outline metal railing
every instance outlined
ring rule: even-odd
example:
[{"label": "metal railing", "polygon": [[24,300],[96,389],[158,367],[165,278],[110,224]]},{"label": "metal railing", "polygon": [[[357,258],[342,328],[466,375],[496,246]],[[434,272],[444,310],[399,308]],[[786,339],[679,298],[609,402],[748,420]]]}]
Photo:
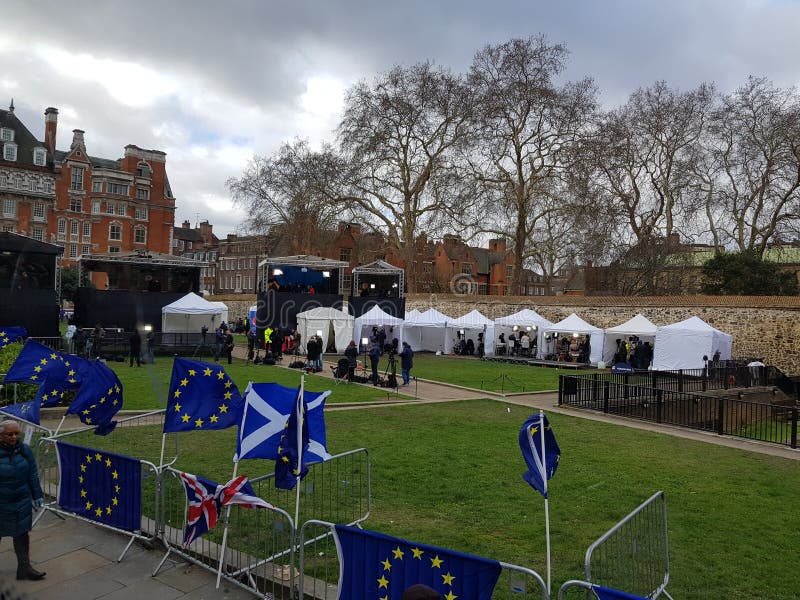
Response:
[{"label": "metal railing", "polygon": [[669,549],[668,544],[666,499],[663,491],[658,491],[588,547],[585,557],[585,577],[588,582],[648,598],[657,598],[662,594],[669,598],[666,588],[669,582]]},{"label": "metal railing", "polygon": [[[312,519],[305,522],[300,529],[299,556],[300,575],[299,580],[299,597],[320,600],[334,600],[339,598],[341,556],[334,535],[335,523]],[[549,600],[546,584],[541,576],[533,570],[521,566],[500,562],[501,573],[492,595],[493,600],[532,600],[536,599]]]},{"label": "metal railing", "polygon": [[799,408],[795,404],[785,405],[744,400],[738,395],[713,395],[669,390],[647,384],[637,385],[620,383],[592,375],[587,377],[561,376],[559,383],[559,404],[600,411],[611,414],[669,425],[704,431],[797,448]]}]

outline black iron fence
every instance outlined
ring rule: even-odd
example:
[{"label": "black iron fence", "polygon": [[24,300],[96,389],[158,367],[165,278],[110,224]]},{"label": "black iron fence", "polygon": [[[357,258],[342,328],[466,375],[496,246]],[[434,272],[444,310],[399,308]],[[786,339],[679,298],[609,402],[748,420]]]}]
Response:
[{"label": "black iron fence", "polygon": [[[592,375],[562,375],[559,380],[559,405],[568,405],[648,421],[782,445],[797,448],[798,407],[795,402],[784,404],[748,401],[734,394],[704,394],[691,391],[674,390],[660,384],[672,380],[649,374],[630,374],[627,383],[615,381],[616,374],[597,373]],[[688,381],[683,379],[684,388]]]}]

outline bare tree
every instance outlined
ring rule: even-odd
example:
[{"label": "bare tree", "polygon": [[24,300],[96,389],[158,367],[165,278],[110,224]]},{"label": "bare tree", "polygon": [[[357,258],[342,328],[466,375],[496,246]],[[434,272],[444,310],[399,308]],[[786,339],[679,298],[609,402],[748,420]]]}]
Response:
[{"label": "bare tree", "polygon": [[344,115],[338,129],[338,137],[345,165],[334,184],[326,190],[328,197],[338,205],[358,211],[370,218],[374,226],[386,236],[388,247],[398,254],[405,266],[409,291],[416,291],[418,270],[413,266],[421,233],[429,233],[439,224],[456,222],[460,215],[468,213],[465,198],[453,193],[452,181],[456,178],[455,147],[467,137],[471,106],[470,94],[461,77],[426,62],[409,67],[397,66],[376,78],[372,84],[361,82],[352,87],[346,95]]},{"label": "bare tree", "polygon": [[770,243],[795,233],[800,213],[800,102],[796,90],[776,88],[767,79],[751,77],[744,86],[724,97],[714,116],[708,147],[709,156],[706,171],[706,204],[718,247],[731,244],[739,251],[753,251],[761,258]]},{"label": "bare tree", "polygon": [[331,148],[327,147],[318,152],[310,150],[307,141],[295,140],[290,143],[284,143],[274,155],[267,157],[253,157],[240,178],[228,178],[226,185],[236,205],[243,208],[248,215],[247,230],[264,235],[278,231],[288,232],[290,244],[294,251],[300,253],[307,251],[319,237],[320,232],[335,225],[339,215],[339,209],[329,201],[324,192],[332,179],[336,177],[341,167],[339,158]]},{"label": "bare tree", "polygon": [[712,86],[702,85],[693,91],[681,92],[669,88],[665,82],[657,82],[652,87],[636,90],[625,105],[604,115],[593,146],[597,172],[608,201],[623,218],[634,244],[646,243],[660,235],[669,237],[676,232],[680,213],[685,211],[689,227],[694,227],[703,205],[693,201],[694,165],[714,95]]},{"label": "bare tree", "polygon": [[513,39],[498,46],[487,46],[476,54],[470,72],[469,80],[476,97],[475,118],[480,137],[479,145],[470,153],[470,165],[485,207],[484,228],[486,232],[510,237],[515,256],[514,285],[519,287],[523,276],[522,267],[530,256],[534,234],[544,223],[555,208],[546,198],[553,181],[568,167],[571,148],[582,135],[595,108],[596,90],[590,78],[558,86],[554,80],[563,71],[569,51],[562,45],[550,45],[543,35],[526,39]]}]

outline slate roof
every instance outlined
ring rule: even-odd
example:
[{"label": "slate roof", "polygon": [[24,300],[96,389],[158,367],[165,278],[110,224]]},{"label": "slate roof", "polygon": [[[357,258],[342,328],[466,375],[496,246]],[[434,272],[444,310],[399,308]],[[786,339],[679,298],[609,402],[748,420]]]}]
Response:
[{"label": "slate roof", "polygon": [[[6,110],[0,110],[0,127],[12,129],[15,133],[13,142],[17,144],[17,160],[6,164],[27,167],[34,167],[33,160],[33,148],[45,148],[44,143],[38,140],[16,116],[12,111]],[[0,153],[0,163],[4,162]],[[48,161],[52,158],[48,156]]]},{"label": "slate roof", "polygon": [[[106,159],[88,155],[87,157],[93,168],[99,168],[113,170],[119,170],[119,159]],[[66,157],[72,152],[70,151],[64,151],[56,150],[53,154],[55,162],[63,162]]]}]

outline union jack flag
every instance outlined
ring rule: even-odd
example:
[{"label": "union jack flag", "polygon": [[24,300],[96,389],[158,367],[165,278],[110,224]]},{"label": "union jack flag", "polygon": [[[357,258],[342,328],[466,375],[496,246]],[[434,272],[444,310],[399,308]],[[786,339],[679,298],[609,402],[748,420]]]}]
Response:
[{"label": "union jack flag", "polygon": [[202,477],[187,473],[181,473],[180,476],[187,494],[189,506],[187,527],[184,538],[184,545],[188,546],[194,539],[204,534],[216,525],[221,508],[226,505],[239,505],[245,508],[275,508],[271,504],[257,497],[246,476],[242,475],[235,478],[223,485]]}]

